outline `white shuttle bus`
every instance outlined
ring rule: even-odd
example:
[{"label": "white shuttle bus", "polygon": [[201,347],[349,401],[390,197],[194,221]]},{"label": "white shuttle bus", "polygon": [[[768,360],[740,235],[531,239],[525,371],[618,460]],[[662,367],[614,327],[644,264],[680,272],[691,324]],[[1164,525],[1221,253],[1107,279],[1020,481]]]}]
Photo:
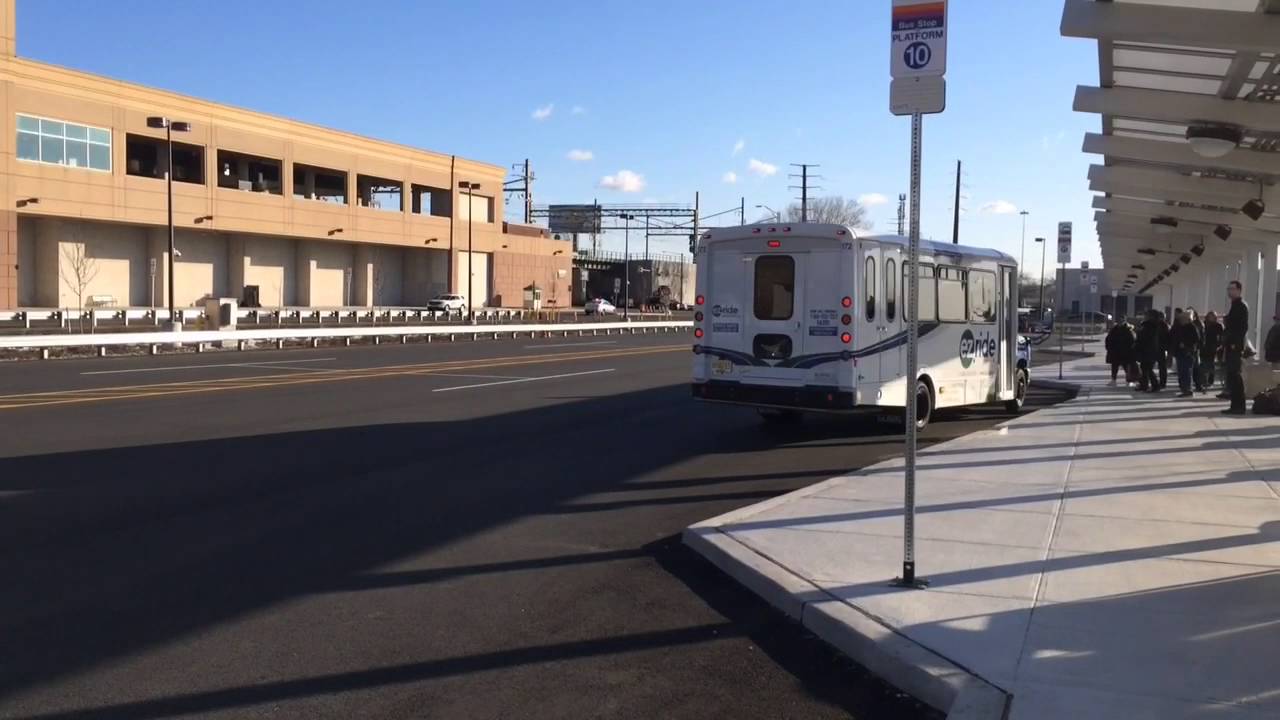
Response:
[{"label": "white shuttle bus", "polygon": [[923,428],[936,409],[1001,402],[1013,413],[1021,409],[1029,381],[1029,348],[1019,348],[1016,260],[991,249],[922,241],[920,251],[919,375],[910,381],[905,377],[907,328],[905,313],[907,238],[896,236],[861,236],[846,226],[819,224],[766,224],[714,230],[701,236],[697,249],[697,286],[692,393],[699,400],[755,406],[767,420],[795,418],[801,411],[850,412],[876,408],[904,410],[909,386],[919,395],[917,424]]}]

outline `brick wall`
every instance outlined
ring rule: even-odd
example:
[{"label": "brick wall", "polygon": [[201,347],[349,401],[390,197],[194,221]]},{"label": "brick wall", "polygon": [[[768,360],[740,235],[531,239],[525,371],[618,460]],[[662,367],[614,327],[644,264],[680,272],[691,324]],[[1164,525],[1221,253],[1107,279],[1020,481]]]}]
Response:
[{"label": "brick wall", "polygon": [[543,307],[567,307],[571,305],[571,259],[568,254],[553,256],[498,251],[493,254],[493,274],[492,305],[511,308],[521,307],[523,303],[523,288],[535,283],[543,290]]},{"label": "brick wall", "polygon": [[17,280],[18,272],[17,265],[18,261],[17,254],[18,241],[17,224],[17,213],[11,210],[0,210],[0,309],[6,310],[16,308],[17,304]]}]

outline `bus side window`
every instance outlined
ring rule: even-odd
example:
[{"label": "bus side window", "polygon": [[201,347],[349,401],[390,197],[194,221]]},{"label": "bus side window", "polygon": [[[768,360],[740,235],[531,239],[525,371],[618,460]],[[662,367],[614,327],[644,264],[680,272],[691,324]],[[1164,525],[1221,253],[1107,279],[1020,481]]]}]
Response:
[{"label": "bus side window", "polygon": [[867,321],[874,321],[876,312],[875,305],[875,279],[876,261],[874,257],[868,256],[866,260],[864,274],[864,290],[866,301],[866,307],[865,312]]},{"label": "bus side window", "polygon": [[[937,289],[934,266],[921,263],[919,267],[918,288],[918,299],[920,311],[920,322],[937,322]],[[905,261],[902,265],[902,302],[904,309],[904,318],[910,318],[910,307],[907,301],[909,293],[908,287],[909,277],[909,266]]]},{"label": "bus side window", "polygon": [[886,259],[885,278],[885,312],[886,320],[891,322],[895,320],[896,312],[896,302],[897,294],[895,284],[897,280],[895,262],[892,258]]}]

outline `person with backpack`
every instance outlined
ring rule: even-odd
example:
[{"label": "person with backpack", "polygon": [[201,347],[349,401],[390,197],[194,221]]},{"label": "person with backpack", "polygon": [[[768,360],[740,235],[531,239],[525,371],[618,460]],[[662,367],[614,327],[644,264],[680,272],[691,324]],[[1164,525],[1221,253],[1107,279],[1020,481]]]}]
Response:
[{"label": "person with backpack", "polygon": [[1161,389],[1155,372],[1155,368],[1162,352],[1162,345],[1163,323],[1158,312],[1154,310],[1148,310],[1146,315],[1138,330],[1136,342],[1136,354],[1140,367],[1138,390],[1145,392],[1157,392]]},{"label": "person with backpack", "polygon": [[1201,347],[1201,336],[1192,320],[1193,310],[1187,309],[1178,313],[1175,317],[1174,325],[1171,331],[1171,338],[1179,388],[1178,398],[1192,397],[1193,374]]},{"label": "person with backpack", "polygon": [[1111,366],[1111,379],[1109,384],[1113,386],[1117,384],[1117,378],[1120,370],[1124,369],[1126,377],[1126,385],[1130,380],[1130,368],[1133,362],[1136,339],[1133,327],[1123,320],[1112,327],[1105,339],[1104,344],[1106,351],[1106,362]]},{"label": "person with backpack", "polygon": [[1215,384],[1216,376],[1216,363],[1220,354],[1223,328],[1215,311],[1210,311],[1205,314],[1204,329],[1204,339],[1201,349],[1201,382],[1204,387],[1210,387]]},{"label": "person with backpack", "polygon": [[1264,344],[1263,356],[1265,361],[1274,364],[1280,364],[1280,312],[1272,318],[1275,322],[1267,334]]}]

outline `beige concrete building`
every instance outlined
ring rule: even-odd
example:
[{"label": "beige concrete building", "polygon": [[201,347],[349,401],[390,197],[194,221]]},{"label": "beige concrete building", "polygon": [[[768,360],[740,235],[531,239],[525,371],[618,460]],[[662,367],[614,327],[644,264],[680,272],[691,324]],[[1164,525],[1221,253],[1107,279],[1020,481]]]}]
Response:
[{"label": "beige concrete building", "polygon": [[[471,268],[476,306],[520,306],[523,287],[536,282],[550,304],[569,305],[572,250],[567,242],[552,240],[541,229],[503,224],[503,167],[389,143],[19,58],[15,52],[15,0],[0,0],[0,289],[0,307],[76,307],[79,290],[96,304],[165,307],[169,282],[165,131],[147,126],[149,115],[190,123],[189,132],[174,133],[173,177],[175,237],[174,280],[177,307],[188,307],[210,296],[243,298],[245,286],[256,286],[263,306],[420,305],[439,292],[467,293],[468,224],[474,234]],[[457,188],[463,181],[480,183],[471,200]]]}]

